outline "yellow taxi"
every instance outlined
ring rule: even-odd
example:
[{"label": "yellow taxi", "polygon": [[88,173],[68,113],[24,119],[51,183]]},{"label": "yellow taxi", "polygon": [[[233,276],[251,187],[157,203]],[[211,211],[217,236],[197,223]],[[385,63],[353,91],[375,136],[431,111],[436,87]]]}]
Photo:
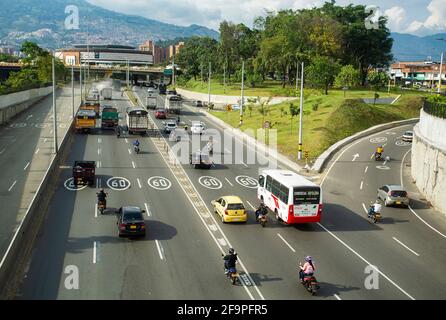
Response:
[{"label": "yellow taxi", "polygon": [[214,212],[220,215],[223,223],[230,222],[247,222],[247,213],[244,205],[241,199],[237,196],[223,196],[216,200],[210,201],[214,208]]}]

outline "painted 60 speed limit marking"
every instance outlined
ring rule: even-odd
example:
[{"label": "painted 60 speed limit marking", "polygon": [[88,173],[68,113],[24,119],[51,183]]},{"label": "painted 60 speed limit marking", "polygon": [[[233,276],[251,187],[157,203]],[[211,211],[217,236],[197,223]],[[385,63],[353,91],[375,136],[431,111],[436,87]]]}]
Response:
[{"label": "painted 60 speed limit marking", "polygon": [[239,184],[247,188],[251,188],[253,189],[258,187],[258,183],[257,180],[251,177],[247,176],[237,176],[235,179]]},{"label": "painted 60 speed limit marking", "polygon": [[154,176],[148,179],[148,185],[155,189],[160,190],[166,190],[170,188],[172,184],[169,179],[159,176]]},{"label": "painted 60 speed limit marking", "polygon": [[112,189],[117,191],[121,191],[125,190],[129,188],[131,184],[129,180],[125,178],[121,177],[113,177],[109,179],[108,178],[107,183],[108,187]]},{"label": "painted 60 speed limit marking", "polygon": [[198,182],[203,186],[210,189],[218,189],[222,188],[222,182],[218,179],[214,177],[210,176],[203,176],[199,178]]}]

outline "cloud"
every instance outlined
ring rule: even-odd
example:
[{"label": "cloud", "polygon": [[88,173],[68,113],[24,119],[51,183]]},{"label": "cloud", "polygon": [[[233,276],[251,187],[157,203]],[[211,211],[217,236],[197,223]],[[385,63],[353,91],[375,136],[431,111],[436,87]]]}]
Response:
[{"label": "cloud", "polygon": [[427,7],[430,14],[424,22],[416,20],[410,24],[406,31],[410,33],[415,33],[421,35],[434,32],[444,32],[446,29],[446,5],[444,0],[432,0]]},{"label": "cloud", "polygon": [[389,17],[388,18],[389,28],[390,29],[397,32],[402,30],[401,29],[402,25],[406,18],[406,12],[404,8],[397,6],[395,6],[391,8],[384,11],[385,16]]}]

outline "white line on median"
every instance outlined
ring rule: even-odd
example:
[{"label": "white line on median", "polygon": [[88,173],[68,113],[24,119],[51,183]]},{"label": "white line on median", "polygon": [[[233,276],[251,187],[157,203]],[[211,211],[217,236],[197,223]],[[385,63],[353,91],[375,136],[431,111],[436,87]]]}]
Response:
[{"label": "white line on median", "polygon": [[367,173],[368,169],[368,165],[365,169],[364,173]]},{"label": "white line on median", "polygon": [[30,164],[30,162],[28,162],[24,168],[23,170],[26,170]]},{"label": "white line on median", "polygon": [[419,254],[414,251],[404,244],[399,240],[397,238],[393,237],[392,237],[393,239],[404,247],[408,250],[410,251],[417,256],[419,256]]},{"label": "white line on median", "polygon": [[373,159],[374,155],[374,153],[373,153],[370,158],[371,159]]},{"label": "white line on median", "polygon": [[333,295],[335,296],[337,300],[343,300],[336,294]]},{"label": "white line on median", "polygon": [[98,216],[97,211],[98,213],[98,207],[96,202],[95,207],[95,218],[99,217]]},{"label": "white line on median", "polygon": [[128,152],[131,156],[131,149],[128,149]]},{"label": "white line on median", "polygon": [[17,181],[14,181],[13,183],[8,190],[9,191],[11,191],[14,186],[15,185]]},{"label": "white line on median", "polygon": [[99,147],[98,149],[98,155],[102,154],[101,153],[101,149]]},{"label": "white line on median", "polygon": [[136,168],[136,165],[134,161],[132,161],[132,164],[133,168]]},{"label": "white line on median", "polygon": [[163,260],[164,259],[163,254],[163,250],[161,245],[158,240],[155,240],[156,244],[159,254],[161,260]]},{"label": "white line on median", "polygon": [[226,177],[225,179],[232,187],[233,185]]},{"label": "white line on median", "polygon": [[38,154],[40,149],[38,148],[35,152],[35,154]]},{"label": "white line on median", "polygon": [[292,246],[278,233],[277,234],[282,240],[294,253],[296,252]]},{"label": "white line on median", "polygon": [[[353,249],[349,246],[342,240],[333,233],[318,222],[317,224],[348,249],[364,262],[368,265],[373,265],[370,263],[358,253]],[[378,269],[374,269],[387,280],[404,294],[412,300],[416,300],[413,297],[400,287],[386,275]]]},{"label": "white line on median", "polygon": [[254,210],[257,209],[248,201],[246,201],[250,207]]},{"label": "white line on median", "polygon": [[363,181],[361,181],[360,188],[361,191],[363,188]]},{"label": "white line on median", "polygon": [[98,143],[100,144],[102,142],[101,138],[98,138]]},{"label": "white line on median", "polygon": [[139,178],[137,178],[137,181],[140,188],[142,188],[142,186]]},{"label": "white line on median", "polygon": [[[413,214],[421,221],[427,226],[440,235],[445,238],[446,238],[446,235],[445,235],[435,228],[433,227],[424,220],[414,211],[410,205],[408,207]],[[401,162],[400,173],[401,186],[403,186],[404,188],[403,181],[403,165],[406,157],[409,152],[411,152],[411,149],[409,149],[405,154]]]},{"label": "white line on median", "polygon": [[148,217],[152,216],[151,215],[149,207],[147,203],[144,203],[146,211]]},{"label": "white line on median", "polygon": [[97,260],[96,256],[97,252],[97,243],[98,242],[94,241],[93,254],[93,264],[96,264]]}]

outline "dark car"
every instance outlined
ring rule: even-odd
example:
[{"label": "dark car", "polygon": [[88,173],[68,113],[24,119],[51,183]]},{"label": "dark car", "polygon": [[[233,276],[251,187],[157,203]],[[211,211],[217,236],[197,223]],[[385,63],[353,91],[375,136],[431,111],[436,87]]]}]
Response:
[{"label": "dark car", "polygon": [[145,236],[146,230],[145,222],[143,217],[143,213],[145,213],[145,210],[141,210],[139,207],[133,206],[123,206],[118,211],[118,219],[117,223],[118,227],[118,233],[119,237],[128,236]]},{"label": "dark car", "polygon": [[95,181],[95,170],[96,166],[95,161],[75,161],[72,170],[73,182],[76,187],[79,183],[84,184],[94,185]]},{"label": "dark car", "polygon": [[160,119],[166,119],[166,113],[165,109],[160,109],[156,110],[155,114],[155,118]]},{"label": "dark car", "polygon": [[166,95],[177,95],[177,94],[176,90],[169,89],[169,91],[168,89]]}]

